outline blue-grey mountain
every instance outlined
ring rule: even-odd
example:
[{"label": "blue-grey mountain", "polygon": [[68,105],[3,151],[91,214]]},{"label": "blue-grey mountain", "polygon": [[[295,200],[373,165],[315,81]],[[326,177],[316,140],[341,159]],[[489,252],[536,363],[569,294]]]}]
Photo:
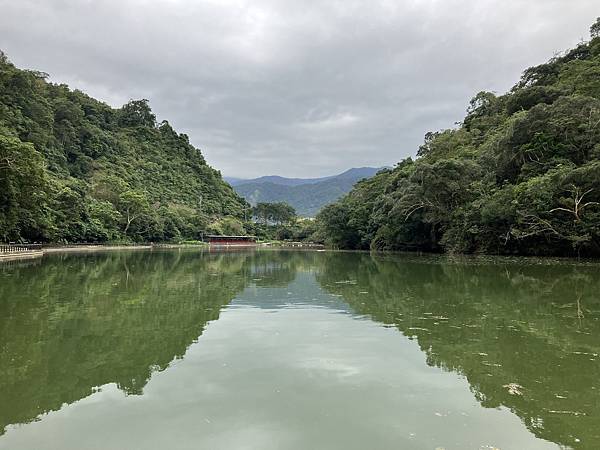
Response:
[{"label": "blue-grey mountain", "polygon": [[242,196],[249,202],[254,205],[259,202],[285,202],[294,207],[300,216],[309,217],[314,217],[322,207],[333,202],[350,191],[358,180],[373,177],[381,168],[364,167],[350,169],[338,175],[318,178],[288,178],[277,176],[264,176],[259,178],[246,180],[224,177],[234,188],[238,194]]}]

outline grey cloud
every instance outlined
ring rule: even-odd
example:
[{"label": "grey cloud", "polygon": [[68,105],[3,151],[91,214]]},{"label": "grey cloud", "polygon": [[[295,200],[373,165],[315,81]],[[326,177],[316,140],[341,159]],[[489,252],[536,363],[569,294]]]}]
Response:
[{"label": "grey cloud", "polygon": [[600,13],[596,0],[408,0],[386,1],[168,0],[71,0],[0,0],[0,46],[18,66],[47,71],[54,82],[65,82],[117,107],[131,98],[148,98],[159,119],[168,119],[176,129],[188,134],[210,163],[227,175],[248,177],[274,173],[289,176],[319,176],[332,174],[353,166],[390,165],[415,152],[427,131],[446,128],[462,118],[469,98],[480,90],[506,91],[526,67],[540,63],[586,37],[589,26]]}]

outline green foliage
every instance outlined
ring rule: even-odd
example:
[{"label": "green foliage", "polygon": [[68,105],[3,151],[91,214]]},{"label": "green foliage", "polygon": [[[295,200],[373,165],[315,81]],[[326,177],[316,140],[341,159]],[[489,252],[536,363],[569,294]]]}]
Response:
[{"label": "green foliage", "polygon": [[346,196],[340,201],[327,206],[317,215],[317,230],[314,236],[317,240],[338,248],[350,248],[363,249],[367,248],[374,236],[375,229],[372,227],[371,218],[374,209],[374,205],[378,200],[382,192],[389,181],[392,174],[391,170],[383,170],[373,177],[359,182],[350,195]]},{"label": "green foliage", "polygon": [[12,236],[18,235],[22,229],[31,235],[37,237],[43,234],[47,223],[46,209],[47,201],[46,191],[47,185],[42,155],[36,151],[32,144],[22,142],[19,138],[6,133],[0,127],[0,239],[7,241]]},{"label": "green foliage", "polygon": [[252,210],[252,214],[255,219],[266,225],[270,223],[279,225],[284,224],[289,224],[296,219],[296,213],[293,207],[286,203],[282,202],[278,202],[276,203],[258,203]]},{"label": "green foliage", "polygon": [[466,118],[458,128],[427,134],[415,161],[405,160],[391,171],[380,173],[366,183],[359,183],[346,197],[322,210],[317,219],[317,237],[335,247],[506,254],[600,256],[600,19],[592,27],[592,40],[544,64],[526,70],[520,82],[502,97],[485,91],[477,94],[470,103]]},{"label": "green foliage", "polygon": [[244,227],[242,222],[236,218],[230,217],[224,217],[219,220],[214,222],[210,225],[209,230],[212,234],[235,236],[244,235],[245,233]]},{"label": "green foliage", "polygon": [[118,116],[118,121],[120,125],[127,127],[134,127],[138,126],[143,127],[154,127],[156,122],[156,117],[152,112],[147,99],[143,99],[141,100],[132,100],[122,107]]},{"label": "green foliage", "polygon": [[297,218],[294,208],[286,203],[282,202],[276,203],[258,203],[252,210],[252,215],[254,222],[246,224],[246,232],[257,237],[260,240],[293,240],[295,241],[308,239],[315,230],[305,225],[313,222],[310,220],[301,220]]},{"label": "green foliage", "polygon": [[244,224],[245,233],[251,235],[256,236],[259,241],[311,241],[319,240],[315,233],[317,230],[315,219],[297,218],[289,222],[280,224],[270,223],[264,224],[262,221],[248,222]]},{"label": "green foliage", "polygon": [[596,38],[600,37],[600,16],[596,21],[591,27],[590,30],[590,34],[592,38]]},{"label": "green foliage", "polygon": [[199,150],[190,145],[187,135],[176,133],[166,120],[158,124],[146,100],[133,100],[119,109],[114,109],[64,85],[57,85],[46,82],[47,74],[17,69],[0,51],[0,241],[22,241],[103,242],[112,240],[157,241],[176,239],[199,239],[212,223],[226,216],[241,220],[247,205],[222,179],[220,173],[207,165]]}]

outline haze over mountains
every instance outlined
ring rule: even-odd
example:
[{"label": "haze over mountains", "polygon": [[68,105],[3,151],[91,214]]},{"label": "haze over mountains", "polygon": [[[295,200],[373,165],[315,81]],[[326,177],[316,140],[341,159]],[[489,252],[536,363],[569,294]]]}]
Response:
[{"label": "haze over mountains", "polygon": [[340,174],[321,178],[289,178],[273,175],[250,179],[244,179],[225,177],[223,178],[232,185],[238,194],[242,196],[253,205],[260,202],[285,202],[294,207],[300,216],[309,217],[314,217],[323,206],[333,202],[350,191],[359,180],[371,177],[383,168],[362,167],[350,169]]}]

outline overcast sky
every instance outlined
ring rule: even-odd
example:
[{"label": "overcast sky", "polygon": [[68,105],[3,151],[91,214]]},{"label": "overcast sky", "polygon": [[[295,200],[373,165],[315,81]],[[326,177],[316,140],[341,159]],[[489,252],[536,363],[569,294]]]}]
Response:
[{"label": "overcast sky", "polygon": [[330,175],[351,167],[392,165],[415,152],[427,131],[451,127],[463,118],[469,99],[480,90],[503,92],[512,86],[525,68],[539,63],[589,37],[588,28],[600,14],[599,0],[397,0],[393,1],[225,0],[0,0],[0,47],[17,66],[49,72],[53,82],[64,82],[118,108],[129,99],[147,98],[159,120],[167,119],[178,132],[186,132],[212,165],[228,176],[251,177],[269,174],[304,177]]}]

